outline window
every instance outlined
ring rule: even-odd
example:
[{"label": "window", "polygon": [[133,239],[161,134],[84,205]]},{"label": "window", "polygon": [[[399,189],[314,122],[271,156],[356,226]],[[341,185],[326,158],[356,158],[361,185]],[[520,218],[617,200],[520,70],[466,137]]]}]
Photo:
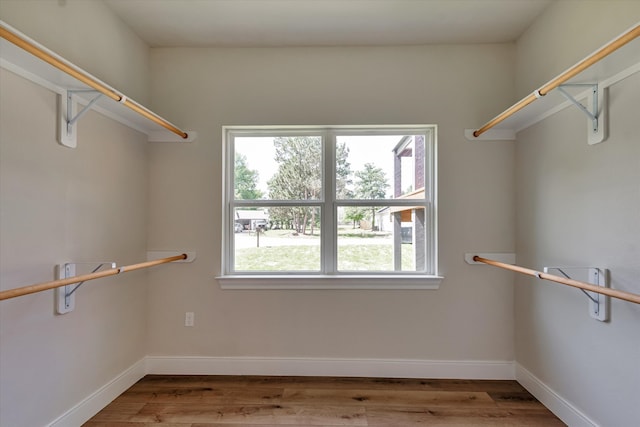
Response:
[{"label": "window", "polygon": [[349,283],[356,287],[394,287],[423,288],[437,285],[436,219],[435,126],[385,127],[225,127],[224,132],[225,168],[223,274],[219,279],[224,287],[266,287],[278,283],[277,287],[349,288]]}]

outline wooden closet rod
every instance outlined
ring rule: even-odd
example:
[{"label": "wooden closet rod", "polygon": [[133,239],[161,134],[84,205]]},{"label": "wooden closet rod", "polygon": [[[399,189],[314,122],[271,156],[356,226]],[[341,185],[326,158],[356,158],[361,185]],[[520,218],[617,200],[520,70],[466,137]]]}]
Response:
[{"label": "wooden closet rod", "polygon": [[616,50],[628,43],[640,35],[640,24],[620,36],[591,55],[575,65],[549,82],[533,93],[524,98],[488,122],[483,126],[473,132],[473,136],[477,137],[496,125],[522,109],[540,97],[545,95],[562,84],[567,81]]},{"label": "wooden closet rod", "polygon": [[640,295],[617,290],[613,289],[600,287],[584,282],[553,275],[538,271],[493,260],[484,258],[477,255],[473,257],[474,261],[484,263],[490,265],[543,279],[578,288],[635,303],[640,305]]},{"label": "wooden closet rod", "polygon": [[63,279],[56,280],[8,290],[0,291],[0,300],[8,299],[39,292],[63,286],[95,279],[106,277],[140,269],[147,268],[162,264],[180,260],[187,259],[187,254],[183,254],[174,256],[121,267],[88,274],[75,276]]},{"label": "wooden closet rod", "polygon": [[185,139],[188,138],[188,134],[154,113],[132,100],[114,90],[98,80],[68,63],[54,54],[4,27],[0,27],[0,35],[5,39],[58,69],[80,81],[86,85],[117,102],[122,104],[150,120]]}]

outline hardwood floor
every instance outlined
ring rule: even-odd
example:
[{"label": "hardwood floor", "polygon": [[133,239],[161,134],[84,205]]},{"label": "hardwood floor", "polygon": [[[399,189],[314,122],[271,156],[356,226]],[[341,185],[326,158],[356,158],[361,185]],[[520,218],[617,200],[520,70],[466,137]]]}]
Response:
[{"label": "hardwood floor", "polygon": [[169,427],[274,426],[376,426],[380,427],[417,426],[546,426],[565,426],[562,422],[515,381],[440,380],[361,378],[235,376],[168,376],[150,375],[143,378],[86,423],[85,427],[132,427],[155,426]]}]

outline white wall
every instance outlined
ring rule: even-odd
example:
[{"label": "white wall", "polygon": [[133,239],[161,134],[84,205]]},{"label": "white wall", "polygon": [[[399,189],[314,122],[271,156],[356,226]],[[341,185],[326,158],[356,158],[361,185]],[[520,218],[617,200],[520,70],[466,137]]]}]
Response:
[{"label": "white wall", "polygon": [[590,54],[595,50],[618,36],[638,22],[640,3],[636,0],[559,0],[546,9],[517,41],[516,58],[516,87],[519,99],[527,95]]},{"label": "white wall", "polygon": [[[56,97],[54,93],[5,70],[0,70],[0,288],[4,290],[54,279],[54,265],[65,262],[116,261],[119,266],[144,261],[146,254],[148,204],[148,160],[146,136],[90,111],[78,124],[78,149],[65,148],[56,142]],[[0,302],[0,426],[29,427],[47,425],[145,356],[146,333],[147,279],[145,272],[134,272],[88,283],[78,290],[75,311],[62,316],[54,314],[53,290]],[[141,57],[139,62],[120,62],[115,69],[93,69],[94,73],[110,83],[125,75],[129,86],[147,77],[148,64],[147,49],[130,33],[124,34],[100,2],[68,1],[36,1],[16,2],[3,0],[0,9],[2,19],[63,54],[90,68],[105,65],[108,61],[96,59],[101,55],[113,58]],[[141,98],[148,96],[145,87],[135,87]],[[90,32],[90,28],[101,31],[100,35]]]},{"label": "white wall", "polygon": [[[610,269],[611,287],[640,294],[640,142],[636,126],[640,117],[640,73],[611,86],[609,94],[609,138],[599,145],[588,146],[586,136],[586,118],[575,108],[567,109],[518,134],[516,154],[517,210],[517,255],[519,264],[538,269],[548,265],[573,266],[596,266]],[[617,300],[611,302],[611,321],[602,324],[588,317],[586,298],[579,291],[518,275],[516,282],[516,359],[518,364],[584,415],[566,418],[571,425],[590,425],[588,420],[602,426],[637,426],[640,389],[640,342],[638,332],[640,306]],[[517,91],[527,93],[618,35],[640,20],[640,2],[590,1],[569,2],[563,1],[550,7],[518,42],[517,67],[522,72]]]},{"label": "white wall", "polygon": [[[152,49],[152,100],[166,116],[200,133],[196,143],[183,145],[154,145],[150,150],[151,190],[150,249],[176,247],[197,250],[198,258],[191,268],[178,276],[154,271],[151,277],[149,354],[188,356],[405,359],[459,361],[513,361],[512,276],[466,265],[462,259],[466,251],[514,251],[513,143],[472,144],[464,139],[464,128],[477,126],[493,111],[512,101],[514,93],[513,76],[514,51],[512,45],[474,45],[376,48]],[[407,124],[432,122],[438,125],[440,201],[440,272],[446,277],[439,291],[222,291],[214,278],[220,271],[222,162],[221,125],[381,124]],[[196,325],[192,329],[183,327],[184,311],[196,312]]]},{"label": "white wall", "polygon": [[0,0],[0,18],[15,28],[126,95],[145,105],[149,103],[149,50],[147,45],[100,0]]}]

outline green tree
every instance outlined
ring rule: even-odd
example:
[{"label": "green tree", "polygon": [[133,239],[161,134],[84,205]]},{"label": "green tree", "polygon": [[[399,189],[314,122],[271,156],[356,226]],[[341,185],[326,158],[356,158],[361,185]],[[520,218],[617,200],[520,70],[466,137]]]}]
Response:
[{"label": "green tree", "polygon": [[258,179],[259,173],[255,170],[249,169],[246,156],[236,153],[235,159],[234,176],[234,197],[237,199],[248,200],[261,198],[264,194],[259,190],[257,188]]},{"label": "green tree", "polygon": [[350,206],[345,208],[345,219],[353,222],[353,227],[355,230],[357,224],[365,218],[366,214],[366,210],[360,207]]},{"label": "green tree", "polygon": [[352,184],[351,173],[351,167],[348,158],[349,150],[344,142],[338,144],[336,148],[336,199],[345,199],[352,198],[353,194],[348,187]]},{"label": "green tree", "polygon": [[[382,169],[371,163],[366,163],[363,169],[354,173],[357,180],[355,184],[355,189],[356,197],[363,199],[384,199],[386,194],[386,190],[389,186],[386,175]],[[378,207],[371,207],[372,230],[375,228],[375,212]]]},{"label": "green tree", "polygon": [[[273,200],[319,200],[322,196],[322,167],[323,163],[322,148],[322,141],[320,137],[274,137],[275,160],[278,164],[278,170],[268,182],[269,198]],[[319,209],[308,207],[275,207],[269,209],[270,220],[290,224],[297,232],[305,234],[310,225],[312,234],[319,223],[318,217]],[[336,152],[336,185],[339,196],[344,197],[348,195],[347,186],[350,181],[350,165],[348,161],[348,150],[344,143],[338,146]]]},{"label": "green tree", "polygon": [[[269,192],[269,198],[275,200],[315,200],[320,198],[322,189],[322,146],[320,137],[279,137],[274,139],[275,155],[275,160],[278,164],[278,170],[268,182]],[[312,234],[315,223],[316,209],[304,207],[280,207],[278,208],[269,208],[270,218],[283,223],[290,223],[297,232],[305,234],[308,224],[312,227]]]}]

